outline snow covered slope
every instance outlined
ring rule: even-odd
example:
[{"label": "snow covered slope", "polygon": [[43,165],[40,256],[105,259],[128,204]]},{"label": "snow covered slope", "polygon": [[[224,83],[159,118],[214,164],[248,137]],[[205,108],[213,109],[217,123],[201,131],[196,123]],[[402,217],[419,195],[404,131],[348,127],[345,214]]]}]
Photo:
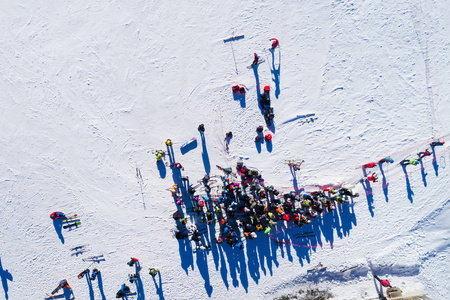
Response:
[{"label": "snow covered slope", "polygon": [[[201,1],[22,1],[0,2],[0,84],[2,108],[0,112],[0,274],[3,290],[0,299],[41,299],[66,277],[77,299],[112,299],[132,269],[126,265],[131,256],[139,258],[144,269],[138,291],[137,299],[267,299],[314,283],[330,288],[337,299],[359,299],[377,294],[371,271],[385,277],[404,290],[422,288],[434,299],[447,299],[449,288],[449,218],[450,152],[447,145],[436,148],[435,156],[425,158],[422,166],[408,166],[405,171],[396,163],[425,149],[430,141],[441,136],[448,140],[450,121],[450,18],[450,3],[445,1],[415,0],[392,3],[380,1]],[[220,174],[215,165],[234,166],[240,156],[248,157],[245,163],[261,170],[266,183],[289,190],[306,185],[355,182],[363,176],[361,165],[390,154],[396,162],[377,171],[381,181],[366,188],[356,185],[361,197],[301,229],[279,223],[276,234],[272,238],[262,235],[246,244],[244,250],[213,246],[211,252],[192,253],[189,243],[171,239],[172,213],[177,210],[169,191],[177,175],[168,167],[157,167],[152,149],[164,148],[167,137],[174,141],[175,157],[185,168],[182,174],[197,182],[205,173]],[[270,85],[275,117],[272,144],[255,145],[256,126],[265,124],[256,98],[264,85]],[[100,278],[90,286],[85,279],[79,280],[75,276],[90,265],[81,258],[102,253],[106,260],[94,265],[102,271]],[[83,226],[67,232],[49,219],[51,211],[80,214]],[[295,179],[283,161],[289,157],[306,160]],[[248,88],[245,98],[235,99],[230,87],[238,82]],[[305,270],[321,262],[328,267],[325,273],[308,277]],[[183,154],[178,147],[194,136],[198,141],[197,147]],[[89,243],[90,252],[72,257],[70,247]],[[255,71],[247,69],[256,51],[265,61]],[[296,232],[313,231],[316,237],[307,243],[295,237]],[[338,270],[360,262],[364,267],[344,275]],[[224,151],[223,140],[226,131],[233,132],[228,154]],[[272,53],[267,50],[273,37],[280,40],[280,48]],[[152,280],[147,268],[158,267],[162,275]],[[314,112],[317,119],[309,122],[296,116]],[[196,127],[204,122],[206,139],[202,140]],[[223,39],[240,34],[245,38],[224,43]],[[288,243],[278,247],[272,240],[280,237]],[[142,189],[135,175],[138,167],[143,178]]]}]

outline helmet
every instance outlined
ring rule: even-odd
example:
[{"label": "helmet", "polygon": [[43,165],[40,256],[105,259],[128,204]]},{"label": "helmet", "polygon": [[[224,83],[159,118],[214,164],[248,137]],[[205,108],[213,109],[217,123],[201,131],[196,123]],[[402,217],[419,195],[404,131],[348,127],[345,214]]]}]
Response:
[{"label": "helmet", "polygon": [[257,53],[254,53],[254,56],[257,56]]}]

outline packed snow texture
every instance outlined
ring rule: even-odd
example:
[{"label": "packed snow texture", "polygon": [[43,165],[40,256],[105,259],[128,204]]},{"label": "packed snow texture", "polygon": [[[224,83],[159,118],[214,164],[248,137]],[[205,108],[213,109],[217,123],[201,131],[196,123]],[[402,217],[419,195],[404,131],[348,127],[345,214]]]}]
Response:
[{"label": "packed snow texture", "polygon": [[[0,8],[1,169],[0,174],[0,273],[2,288],[0,299],[43,299],[64,278],[68,280],[76,299],[112,299],[132,269],[126,263],[134,256],[142,263],[141,284],[128,284],[138,292],[137,299],[268,299],[315,284],[330,289],[337,299],[357,299],[376,296],[378,285],[373,281],[372,272],[404,290],[423,288],[432,299],[449,299],[450,158],[448,144],[435,148],[435,155],[423,158],[423,165],[402,167],[397,162],[424,150],[434,138],[448,139],[450,123],[450,1],[415,0],[390,2],[382,1],[38,1],[2,1]],[[173,239],[170,231],[175,224],[170,215],[177,209],[169,190],[177,176],[170,168],[156,163],[151,149],[164,149],[167,137],[174,141],[175,159],[186,168],[181,173],[196,183],[205,173],[222,174],[215,166],[234,167],[241,156],[246,164],[261,171],[266,183],[287,191],[316,184],[356,183],[363,175],[362,165],[391,154],[396,163],[375,169],[381,180],[364,187],[358,183],[356,189],[361,196],[301,228],[280,221],[271,239],[260,232],[257,239],[247,241],[243,250],[214,245],[214,231],[205,236],[213,245],[212,251],[193,253],[189,242]],[[264,85],[270,85],[275,118],[272,143],[254,144],[256,126],[265,125],[257,99]],[[100,268],[101,278],[91,284],[75,276],[90,265],[81,258],[103,253],[105,260],[91,266]],[[52,211],[80,214],[82,226],[69,231],[62,229],[48,217]],[[295,178],[284,159],[305,159]],[[198,145],[182,155],[178,146],[196,136]],[[234,97],[230,86],[240,83],[248,89],[244,97]],[[90,251],[73,257],[69,248],[88,243]],[[256,69],[247,69],[256,51],[265,61]],[[306,243],[293,235],[312,230],[317,237]],[[306,270],[320,263],[328,267],[324,273],[307,275]],[[224,149],[224,134],[233,131],[228,154]],[[363,267],[343,274],[338,270],[358,263]],[[153,280],[147,268],[158,267],[162,273]],[[280,40],[280,48],[269,52],[272,37]],[[196,127],[204,122],[206,135],[202,140]],[[237,34],[245,37],[228,43],[222,40]],[[142,189],[135,175],[138,167],[143,177]],[[285,246],[274,244],[275,237],[286,241]],[[315,119],[296,117],[315,112]]]}]

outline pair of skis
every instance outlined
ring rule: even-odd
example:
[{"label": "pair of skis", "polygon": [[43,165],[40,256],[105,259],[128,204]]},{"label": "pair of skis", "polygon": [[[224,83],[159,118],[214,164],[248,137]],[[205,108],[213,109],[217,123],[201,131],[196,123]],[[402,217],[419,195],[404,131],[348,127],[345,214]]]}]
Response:
[{"label": "pair of skis", "polygon": [[97,262],[103,260],[105,260],[104,257],[103,253],[102,255],[93,256],[82,259],[85,262],[94,261],[92,262]]},{"label": "pair of skis", "polygon": [[266,61],[263,59],[261,59],[257,62],[259,63],[253,64],[252,64],[246,68],[250,69],[256,66],[257,66],[262,63]]},{"label": "pair of skis", "polygon": [[322,265],[324,264],[319,263],[319,264],[310,269],[307,270],[307,273],[310,274],[318,272],[324,271],[328,268]]},{"label": "pair of skis", "polygon": [[342,273],[356,269],[362,266],[359,264],[356,265],[342,269],[339,271]]},{"label": "pair of skis", "polygon": [[80,217],[76,214],[75,214],[71,216],[66,216],[65,219],[64,219],[60,222],[65,223],[69,223],[75,221],[80,220]]},{"label": "pair of skis", "polygon": [[64,230],[65,229],[69,229],[73,227],[77,227],[81,226],[81,221],[77,221],[66,225],[63,225]]}]

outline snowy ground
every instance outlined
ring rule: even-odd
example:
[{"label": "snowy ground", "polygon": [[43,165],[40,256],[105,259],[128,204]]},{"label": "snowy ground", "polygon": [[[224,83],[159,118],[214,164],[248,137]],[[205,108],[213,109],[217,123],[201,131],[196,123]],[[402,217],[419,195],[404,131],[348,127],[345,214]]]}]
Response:
[{"label": "snowy ground", "polygon": [[[66,277],[77,299],[112,299],[131,269],[126,264],[132,256],[139,258],[144,268],[141,285],[131,287],[138,292],[137,299],[267,299],[314,284],[330,288],[337,299],[359,299],[377,295],[370,268],[404,290],[423,288],[434,299],[447,299],[449,290],[450,164],[449,145],[436,148],[435,156],[425,158],[422,166],[407,166],[406,172],[396,163],[425,149],[432,138],[448,139],[450,120],[450,3],[446,1],[416,0],[391,2],[380,1],[235,1],[184,1],[2,1],[0,5],[0,85],[2,105],[0,112],[0,196],[0,274],[3,290],[0,299],[41,299]],[[240,250],[216,246],[208,253],[193,254],[188,243],[172,239],[170,230],[175,225],[170,216],[176,207],[168,191],[178,176],[171,169],[156,165],[151,149],[163,148],[167,137],[174,141],[175,156],[193,182],[202,178],[205,173],[220,174],[215,165],[234,166],[239,156],[250,157],[245,163],[260,170],[267,184],[288,189],[316,184],[355,182],[363,176],[361,165],[391,154],[397,162],[377,171],[381,181],[364,189],[359,183],[356,190],[361,197],[301,229],[280,221],[272,239],[262,234]],[[270,84],[275,118],[273,144],[254,144],[256,126],[265,124],[256,100],[261,88]],[[89,265],[80,258],[103,253],[106,259],[97,265],[102,276],[90,286],[85,279],[79,280],[75,276]],[[55,210],[82,215],[82,227],[69,231],[56,227],[48,216]],[[296,178],[282,160],[290,157],[306,160]],[[230,87],[239,82],[248,88],[245,98],[234,99]],[[329,269],[319,276],[307,276],[305,270],[321,262]],[[92,250],[78,257],[71,256],[70,248],[87,242]],[[178,147],[194,136],[198,139],[197,147],[182,155]],[[255,72],[247,68],[255,51],[265,60]],[[306,243],[293,234],[312,230],[317,237]],[[224,133],[231,130],[230,156],[223,149]],[[364,264],[358,271],[343,274],[338,270],[356,263]],[[269,50],[271,37],[279,38],[281,47],[272,54]],[[295,116],[314,112],[317,119],[310,123]],[[161,268],[161,276],[152,280],[147,267]],[[243,33],[245,38],[224,44],[223,39]],[[202,141],[196,127],[204,122],[206,134]],[[275,245],[273,238],[281,238],[288,243],[283,248]],[[142,171],[142,190],[136,178],[136,166]],[[214,231],[205,236],[211,241]]]}]

